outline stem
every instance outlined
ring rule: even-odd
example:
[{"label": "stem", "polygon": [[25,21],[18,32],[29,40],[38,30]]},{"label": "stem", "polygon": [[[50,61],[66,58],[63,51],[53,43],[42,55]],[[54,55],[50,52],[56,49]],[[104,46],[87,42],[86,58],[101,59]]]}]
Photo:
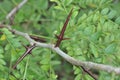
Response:
[{"label": "stem", "polygon": [[25,71],[23,76],[23,80],[26,80],[26,76],[28,67],[29,57],[28,55],[27,60],[25,68]]}]

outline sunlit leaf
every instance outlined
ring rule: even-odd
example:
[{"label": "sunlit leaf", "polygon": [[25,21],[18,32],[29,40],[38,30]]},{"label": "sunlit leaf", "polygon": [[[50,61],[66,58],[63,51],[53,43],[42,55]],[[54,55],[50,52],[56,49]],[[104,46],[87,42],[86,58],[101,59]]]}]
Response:
[{"label": "sunlit leaf", "polygon": [[6,40],[6,36],[3,34],[0,39],[1,40]]}]

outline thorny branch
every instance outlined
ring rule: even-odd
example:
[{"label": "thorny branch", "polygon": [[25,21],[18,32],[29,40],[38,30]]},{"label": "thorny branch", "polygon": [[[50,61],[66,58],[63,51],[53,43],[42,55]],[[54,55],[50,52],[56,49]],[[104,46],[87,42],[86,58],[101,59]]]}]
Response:
[{"label": "thorny branch", "polygon": [[54,51],[63,58],[67,61],[73,65],[79,66],[83,66],[87,68],[92,69],[98,70],[105,71],[109,73],[111,73],[120,74],[120,67],[114,67],[109,65],[101,64],[96,63],[88,61],[84,61],[76,59],[70,56],[66,53],[64,52],[58,47],[56,47],[55,49],[54,44],[50,44],[38,42],[30,38],[30,36],[26,33],[15,30],[10,28],[8,25],[3,25],[7,27],[5,28],[8,28],[11,32],[13,30],[14,32],[14,34],[18,35],[23,37],[30,42],[31,45],[36,44],[36,46],[41,47],[48,48]]},{"label": "thorny branch", "polygon": [[[105,71],[111,73],[120,74],[120,67],[114,67],[109,65],[101,64],[96,63],[88,61],[84,61],[78,60],[70,56],[66,53],[62,51],[59,47],[54,47],[54,44],[50,44],[38,42],[33,39],[26,33],[22,32],[12,29],[10,25],[5,25],[1,24],[0,27],[1,28],[5,27],[9,29],[10,31],[15,33],[15,34],[23,37],[29,41],[31,45],[36,44],[36,46],[47,48],[48,48],[54,51],[63,58],[67,61],[73,65],[80,66],[81,68],[81,66],[86,68],[98,70]],[[20,4],[11,11],[6,17],[6,19],[10,19],[11,17],[15,15],[15,14],[27,1],[28,0],[23,0]],[[27,53],[28,54],[23,54],[25,55],[29,54]],[[14,66],[13,68],[15,68]]]}]

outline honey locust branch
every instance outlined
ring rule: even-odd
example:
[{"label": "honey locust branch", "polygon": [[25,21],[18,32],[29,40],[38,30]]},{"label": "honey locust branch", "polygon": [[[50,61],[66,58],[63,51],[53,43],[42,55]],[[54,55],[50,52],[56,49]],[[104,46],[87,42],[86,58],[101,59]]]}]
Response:
[{"label": "honey locust branch", "polygon": [[120,67],[115,67],[108,65],[104,64],[100,64],[88,61],[84,61],[76,59],[70,56],[66,53],[62,51],[59,47],[53,47],[56,45],[52,44],[43,43],[35,41],[31,38],[30,37],[27,33],[21,32],[17,30],[13,29],[11,29],[10,25],[3,25],[10,30],[12,32],[14,32],[14,34],[18,35],[23,37],[29,41],[31,45],[36,44],[36,46],[41,47],[48,48],[54,51],[63,58],[67,61],[73,65],[80,66],[82,66],[86,68],[91,69],[103,71],[110,73],[120,74]]},{"label": "honey locust branch", "polygon": [[[23,37],[28,40],[31,45],[36,44],[36,46],[41,47],[48,48],[54,51],[63,58],[67,61],[73,65],[80,66],[81,67],[82,66],[86,68],[98,70],[105,71],[111,73],[120,74],[120,67],[114,67],[109,65],[94,63],[95,62],[86,61],[78,60],[70,56],[66,53],[62,51],[59,47],[54,47],[55,45],[54,44],[50,44],[38,42],[32,39],[29,35],[29,34],[23,32],[13,29],[12,29],[10,25],[8,25],[0,24],[5,27],[15,34]],[[18,5],[18,6],[13,9],[6,17],[6,19],[10,19],[11,17],[15,15],[15,14],[27,1],[28,0],[24,0],[19,4]]]},{"label": "honey locust branch", "polygon": [[[16,7],[7,15],[6,19],[9,19],[10,23],[10,25],[15,24],[14,23],[14,18],[16,13],[23,5],[24,4],[28,1],[24,0]],[[57,47],[59,46],[61,41],[65,39],[66,38],[63,38],[65,30],[67,26],[69,20],[72,13],[73,8],[72,8],[65,22],[62,30],[60,35],[56,38],[58,38],[56,45],[54,46]],[[14,69],[22,59],[26,56],[28,51],[26,52],[21,56],[13,67]],[[35,41],[36,37],[31,36],[29,37],[33,39],[34,38],[35,42],[36,40]],[[96,79],[94,76],[95,75],[90,74],[93,76],[90,76]],[[89,75],[89,71],[85,70],[85,73],[86,71]],[[39,37],[40,42],[42,40],[43,43],[43,41],[46,42],[42,39],[40,41],[40,39]],[[83,71],[85,69],[84,67]],[[10,26],[8,27],[11,28]],[[28,50],[27,48],[26,50]],[[13,30],[13,32],[14,32],[14,31]],[[37,38],[37,40],[38,40],[38,39]],[[32,44],[32,43],[31,42],[31,44]]]}]

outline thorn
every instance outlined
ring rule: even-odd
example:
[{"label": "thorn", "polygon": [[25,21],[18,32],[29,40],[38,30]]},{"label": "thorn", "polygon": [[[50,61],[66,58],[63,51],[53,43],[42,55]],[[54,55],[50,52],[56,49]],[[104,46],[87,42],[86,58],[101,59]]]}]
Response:
[{"label": "thorn", "polygon": [[62,41],[63,40],[70,39],[68,38],[63,38],[64,36],[65,31],[68,23],[70,19],[70,17],[72,14],[73,8],[72,8],[67,17],[65,22],[64,23],[64,24],[61,31],[59,36],[55,35],[56,36],[58,40],[57,41],[55,47],[59,47],[59,46]]},{"label": "thorn", "polygon": [[46,43],[44,42],[48,42],[43,38],[38,36],[29,35],[30,37],[36,41]]},{"label": "thorn", "polygon": [[20,42],[25,49],[27,50],[29,47],[29,45],[25,46],[22,42]]},{"label": "thorn", "polygon": [[71,38],[69,38],[64,38],[61,40],[67,40]]},{"label": "thorn", "polygon": [[31,54],[31,52],[36,46],[36,44],[34,44],[30,46],[26,46],[22,44],[26,49],[26,51],[19,57],[17,61],[13,66],[13,67],[11,68],[16,69],[16,66],[28,55],[26,54]]},{"label": "thorn", "polygon": [[55,36],[58,40],[59,38],[59,36],[55,34]]}]

